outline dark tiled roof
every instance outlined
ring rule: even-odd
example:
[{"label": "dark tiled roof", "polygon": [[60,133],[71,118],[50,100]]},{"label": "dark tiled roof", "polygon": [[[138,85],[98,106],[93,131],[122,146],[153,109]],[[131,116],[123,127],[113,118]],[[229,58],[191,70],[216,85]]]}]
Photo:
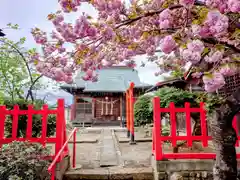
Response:
[{"label": "dark tiled roof", "polygon": [[76,77],[73,85],[63,85],[62,88],[72,87],[73,88],[84,89],[84,92],[124,92],[128,89],[130,82],[134,83],[136,88],[152,87],[151,86],[151,85],[144,83],[141,82],[137,71],[131,68],[124,66],[112,66],[114,67],[104,68],[102,69],[97,71],[98,75],[98,82],[83,81],[81,77],[85,74],[83,72],[79,72]]}]

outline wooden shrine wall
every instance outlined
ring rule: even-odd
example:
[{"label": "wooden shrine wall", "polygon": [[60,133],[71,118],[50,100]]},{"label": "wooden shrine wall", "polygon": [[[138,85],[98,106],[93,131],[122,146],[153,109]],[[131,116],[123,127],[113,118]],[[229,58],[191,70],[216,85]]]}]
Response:
[{"label": "wooden shrine wall", "polygon": [[[95,109],[94,115],[94,119],[99,120],[117,120],[121,115],[121,110],[120,105],[121,101],[121,97],[108,97],[108,99],[107,101],[105,97],[95,97],[94,100],[94,111]],[[111,99],[113,103],[114,102],[111,108],[111,106],[110,101],[111,103]],[[109,102],[107,103],[101,103],[103,102]],[[112,112],[111,110],[112,108]]]}]

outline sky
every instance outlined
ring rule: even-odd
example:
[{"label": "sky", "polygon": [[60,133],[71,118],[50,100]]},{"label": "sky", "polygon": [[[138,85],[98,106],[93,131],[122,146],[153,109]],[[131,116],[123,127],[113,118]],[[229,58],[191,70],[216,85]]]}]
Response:
[{"label": "sky", "polygon": [[[24,46],[27,48],[35,48],[39,49],[39,46],[35,43],[31,34],[31,28],[38,27],[43,30],[47,32],[51,32],[54,28],[51,22],[47,20],[47,15],[55,12],[60,9],[60,7],[57,0],[17,0],[13,1],[7,0],[1,0],[0,23],[0,28],[5,28],[7,23],[18,24],[21,29],[16,31],[12,30],[4,29],[4,31],[7,35],[6,37],[12,40],[18,41],[22,37],[26,37],[26,42]],[[146,82],[144,83],[154,84],[161,79],[159,77],[155,77],[154,74],[157,68],[154,64],[147,64],[146,67],[142,68],[139,67],[141,61],[146,61],[146,56],[139,56],[135,58],[138,65],[137,68],[141,81]],[[94,17],[97,17],[97,13],[93,7],[87,4],[83,4],[78,12],[69,14],[65,16],[65,19],[70,22],[74,22],[76,19],[83,11]]]}]

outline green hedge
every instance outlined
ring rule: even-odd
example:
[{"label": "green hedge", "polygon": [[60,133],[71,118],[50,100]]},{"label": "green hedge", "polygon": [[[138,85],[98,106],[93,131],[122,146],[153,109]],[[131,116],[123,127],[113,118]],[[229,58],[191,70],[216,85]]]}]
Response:
[{"label": "green hedge", "polygon": [[[32,129],[32,137],[37,137],[41,136],[42,128],[42,119],[41,121],[42,116],[40,115],[33,115],[32,120],[33,120]],[[17,133],[18,137],[25,137],[26,135],[27,122],[28,116],[26,115],[19,115],[18,118],[19,119],[18,124],[18,131]],[[12,101],[5,99],[3,104],[9,109],[13,109],[14,105],[17,104],[19,105],[19,109],[23,110],[27,110],[28,108],[28,104],[32,104],[31,102],[27,102],[23,99],[19,99],[15,100],[15,103],[12,103]],[[48,115],[47,134],[47,136],[50,136],[54,135],[56,127],[56,115]],[[11,137],[12,131],[12,116],[7,116],[5,123],[5,136],[7,137]],[[44,103],[44,101],[40,100],[35,100],[34,104],[34,109],[41,109]]]},{"label": "green hedge", "polygon": [[[185,103],[185,102],[189,102],[191,107],[199,107],[199,103],[201,102],[205,102],[205,107],[208,113],[209,113],[213,112],[215,108],[225,102],[224,98],[204,92],[191,92],[176,88],[172,87],[165,87],[161,88],[152,95],[143,95],[139,97],[135,104],[134,110],[135,120],[137,123],[137,125],[145,125],[153,122],[153,111],[152,98],[157,95],[160,99],[160,106],[164,108],[165,107],[169,107],[170,102],[173,102],[175,105],[175,107],[184,107]],[[199,121],[199,113],[191,113],[191,117],[196,121]],[[161,113],[162,117],[163,116],[167,114]]]},{"label": "green hedge", "polygon": [[[197,93],[192,93],[188,91],[184,91],[184,90],[171,87],[165,87],[161,88],[152,95],[144,95],[139,97],[135,104],[134,109],[134,114],[137,125],[144,125],[148,124],[153,123],[153,111],[152,98],[157,95],[160,99],[160,106],[163,107],[168,107],[170,103],[170,102],[174,102],[175,106],[178,107],[184,107],[185,102],[189,102],[191,105],[191,107],[198,107],[199,105],[197,101],[196,102],[197,97]],[[164,116],[163,112],[161,115]]]}]

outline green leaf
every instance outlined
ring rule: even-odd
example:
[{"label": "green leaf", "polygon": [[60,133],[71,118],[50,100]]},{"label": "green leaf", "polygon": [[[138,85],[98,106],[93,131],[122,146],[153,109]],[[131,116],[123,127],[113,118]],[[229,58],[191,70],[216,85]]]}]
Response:
[{"label": "green leaf", "polygon": [[192,21],[192,24],[198,25],[201,24],[199,20],[196,19]]},{"label": "green leaf", "polygon": [[240,39],[240,29],[238,28],[237,27],[231,37],[236,39]]},{"label": "green leaf", "polygon": [[225,48],[225,46],[220,44],[216,44],[218,45],[215,45],[215,48],[220,51],[224,50]]},{"label": "green leaf", "polygon": [[10,27],[13,25],[10,23],[8,23],[7,26]]},{"label": "green leaf", "polygon": [[202,51],[202,56],[203,56],[209,53],[210,52],[210,48],[204,48],[203,53]]},{"label": "green leaf", "polygon": [[20,43],[23,44],[25,43],[26,39],[27,38],[23,37],[20,39]]},{"label": "green leaf", "polygon": [[41,75],[37,73],[32,73],[32,77],[37,77]]}]

